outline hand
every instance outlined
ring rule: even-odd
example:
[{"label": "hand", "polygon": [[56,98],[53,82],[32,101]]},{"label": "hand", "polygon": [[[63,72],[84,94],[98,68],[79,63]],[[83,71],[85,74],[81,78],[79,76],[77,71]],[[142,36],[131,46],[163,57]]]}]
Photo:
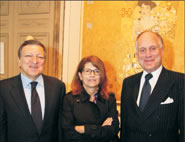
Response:
[{"label": "hand", "polygon": [[82,126],[75,126],[74,129],[79,133],[83,134],[85,132],[85,128],[84,125],[80,125]]},{"label": "hand", "polygon": [[111,126],[112,125],[112,121],[113,121],[112,117],[109,117],[103,122],[102,127],[105,126]]}]

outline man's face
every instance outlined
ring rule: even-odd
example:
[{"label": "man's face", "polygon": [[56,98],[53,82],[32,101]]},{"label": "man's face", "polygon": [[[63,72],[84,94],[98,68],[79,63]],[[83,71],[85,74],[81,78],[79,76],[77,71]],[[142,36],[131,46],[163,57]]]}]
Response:
[{"label": "man's face", "polygon": [[42,75],[43,67],[44,69],[45,58],[44,51],[42,47],[38,45],[27,45],[25,46],[24,46],[22,50],[20,59],[19,60],[19,66],[21,70],[22,73],[26,76],[32,80],[35,80],[41,73]]},{"label": "man's face", "polygon": [[163,47],[160,47],[160,41],[158,37],[154,33],[150,32],[146,32],[142,34],[137,41],[137,49],[136,53],[139,63],[143,69],[149,73],[154,71],[158,68],[159,68],[162,63],[163,52]]}]

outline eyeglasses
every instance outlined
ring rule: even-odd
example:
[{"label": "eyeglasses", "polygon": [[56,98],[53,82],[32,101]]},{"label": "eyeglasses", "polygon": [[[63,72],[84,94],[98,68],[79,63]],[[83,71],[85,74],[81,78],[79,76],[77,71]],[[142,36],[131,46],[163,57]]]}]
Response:
[{"label": "eyeglasses", "polygon": [[93,71],[94,74],[98,76],[99,74],[100,76],[100,70],[96,69],[92,70],[92,69],[87,68],[83,70],[83,73],[86,75],[90,75]]}]

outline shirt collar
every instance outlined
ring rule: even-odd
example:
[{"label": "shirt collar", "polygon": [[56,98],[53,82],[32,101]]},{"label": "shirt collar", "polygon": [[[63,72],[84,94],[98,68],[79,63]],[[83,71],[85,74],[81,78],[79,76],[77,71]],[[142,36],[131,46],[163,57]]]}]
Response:
[{"label": "shirt collar", "polygon": [[[153,75],[152,79],[157,80],[162,70],[162,64],[158,69],[150,73]],[[145,78],[145,75],[149,73],[144,70],[142,76],[142,78]]]},{"label": "shirt collar", "polygon": [[[80,99],[82,102],[89,101],[90,96],[89,95],[83,87],[82,95],[81,93],[80,98]],[[99,90],[96,95],[97,95],[97,102],[99,100],[103,102],[106,101],[101,97],[100,92],[100,90]]]},{"label": "shirt collar", "polygon": [[[27,77],[22,73],[21,74],[21,79],[23,83],[23,87],[26,88],[31,88],[30,82],[31,84],[32,80]],[[38,86],[44,86],[43,80],[43,76],[41,75],[39,75],[35,81],[38,82]]]}]

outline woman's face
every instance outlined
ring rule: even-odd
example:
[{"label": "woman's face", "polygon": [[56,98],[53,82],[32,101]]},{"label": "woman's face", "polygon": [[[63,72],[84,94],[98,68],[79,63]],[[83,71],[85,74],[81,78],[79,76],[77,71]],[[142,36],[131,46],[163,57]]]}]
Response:
[{"label": "woman's face", "polygon": [[78,72],[79,77],[83,84],[83,87],[86,89],[90,89],[95,88],[93,89],[98,89],[98,86],[100,82],[100,74],[101,74],[99,69],[94,66],[93,66],[91,62],[87,62],[84,67],[83,71],[82,72]]},{"label": "woman's face", "polygon": [[142,7],[141,14],[144,15],[150,15],[151,9],[149,5],[142,4],[141,9]]}]

